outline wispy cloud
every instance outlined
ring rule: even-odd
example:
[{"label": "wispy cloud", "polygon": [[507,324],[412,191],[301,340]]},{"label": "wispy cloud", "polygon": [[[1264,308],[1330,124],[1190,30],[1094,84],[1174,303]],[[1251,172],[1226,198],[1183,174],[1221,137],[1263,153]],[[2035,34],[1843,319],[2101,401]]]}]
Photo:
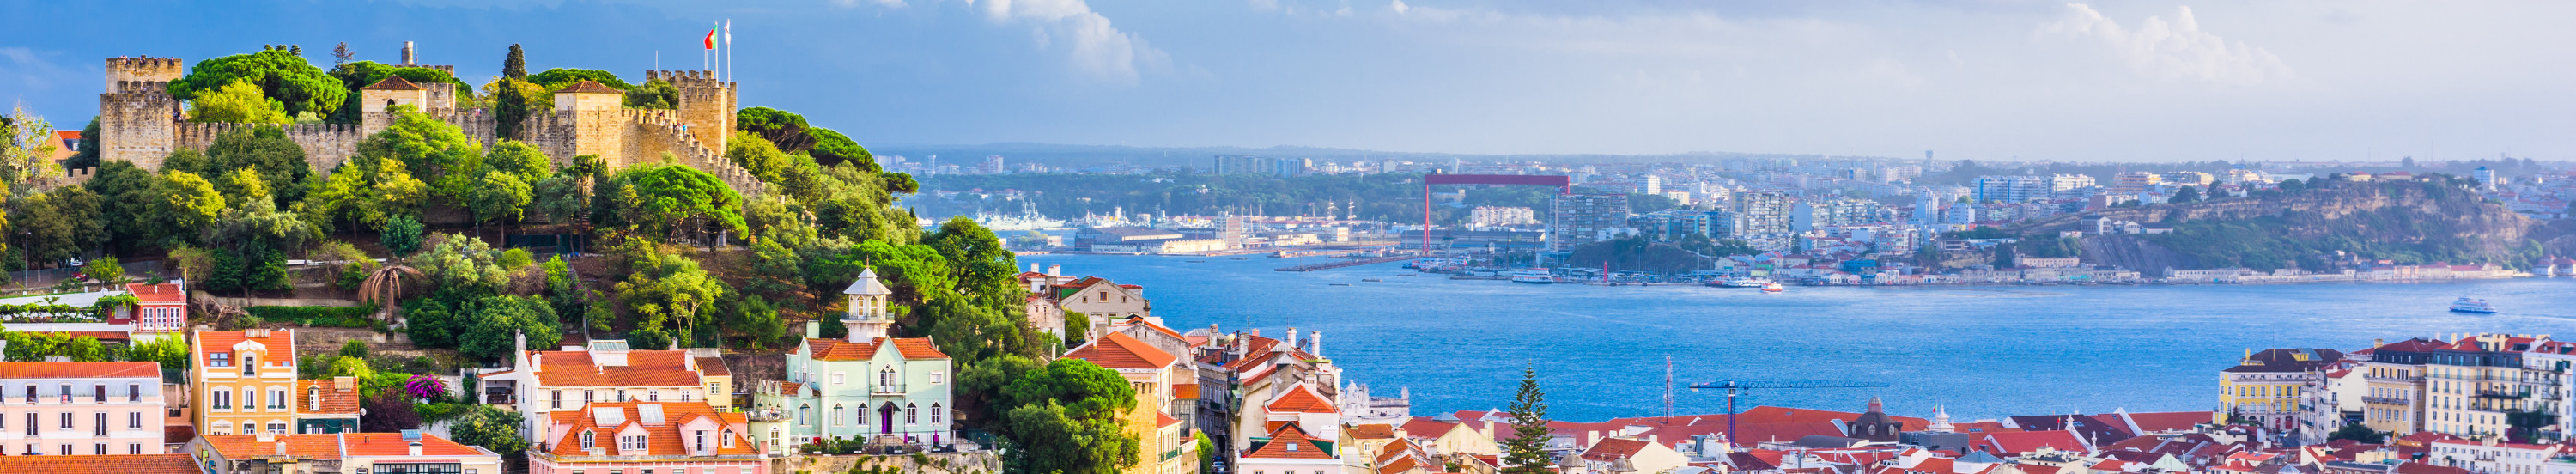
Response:
[{"label": "wispy cloud", "polygon": [[[58,93],[56,86],[69,78],[80,75],[71,69],[58,64],[47,57],[60,55],[50,52],[42,52],[26,47],[0,47],[0,89],[14,90],[18,93],[27,94]],[[24,97],[8,97],[0,99],[16,100]]]},{"label": "wispy cloud", "polygon": [[2132,30],[2112,20],[2085,4],[2069,3],[2060,19],[2039,28],[2038,35],[2096,43],[2137,72],[2168,80],[2186,80],[2228,84],[2249,85],[2292,76],[2290,68],[2270,52],[2238,41],[2231,41],[2201,29],[2189,7],[2179,7],[2174,21],[2150,16]]},{"label": "wispy cloud", "polygon": [[[1050,48],[1057,42],[1065,43],[1073,70],[1093,78],[1121,84],[1135,84],[1139,79],[1141,71],[1168,69],[1169,56],[1135,35],[1116,29],[1108,18],[1094,11],[1083,0],[981,0],[981,9],[987,18],[1005,24],[1026,23],[1035,26],[1039,48]],[[977,4],[977,0],[966,0],[969,5]]]}]

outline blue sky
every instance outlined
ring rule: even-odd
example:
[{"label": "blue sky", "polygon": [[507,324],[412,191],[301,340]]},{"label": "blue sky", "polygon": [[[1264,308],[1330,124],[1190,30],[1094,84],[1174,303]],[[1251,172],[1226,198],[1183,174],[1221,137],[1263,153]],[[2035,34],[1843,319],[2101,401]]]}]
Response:
[{"label": "blue sky", "polygon": [[1945,2],[1368,0],[880,0],[629,2],[462,0],[165,2],[0,0],[0,15],[21,20],[0,41],[0,100],[15,100],[69,127],[95,113],[102,58],[123,55],[179,56],[192,62],[275,44],[300,44],[325,68],[331,46],[344,40],[364,59],[392,62],[402,41],[416,41],[424,63],[456,65],[460,76],[478,84],[497,74],[507,44],[525,44],[531,66],[606,69],[634,79],[655,63],[677,70],[700,64],[696,42],[713,20],[734,20],[743,104],[787,108],[869,144],[950,144],[1016,141],[1140,146],[1297,145],[1422,152],[1501,153],[1666,153],[1700,151],[1910,156],[1937,149],[1942,158],[2161,161],[2532,157],[2547,160],[2575,159],[2576,30],[2563,27],[2576,3],[2325,1],[2077,3],[2003,0]]}]

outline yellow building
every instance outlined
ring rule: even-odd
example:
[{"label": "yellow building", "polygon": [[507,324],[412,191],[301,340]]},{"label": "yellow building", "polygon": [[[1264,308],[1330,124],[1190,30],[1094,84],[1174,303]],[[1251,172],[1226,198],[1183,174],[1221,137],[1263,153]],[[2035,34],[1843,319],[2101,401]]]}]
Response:
[{"label": "yellow building", "polygon": [[2308,392],[2323,387],[2323,368],[2343,359],[2343,353],[2334,349],[2269,349],[2259,352],[2248,350],[2246,356],[2238,365],[2222,371],[2220,383],[2220,405],[2223,415],[2231,415],[2244,422],[2283,430],[2292,429],[2297,425],[2300,414],[2309,408],[2303,401]]},{"label": "yellow building", "polygon": [[191,348],[195,363],[191,379],[196,426],[205,434],[289,433],[296,420],[296,405],[293,401],[297,372],[292,330],[251,329],[243,331],[200,331],[193,334]]},{"label": "yellow building", "polygon": [[[1139,436],[1140,462],[1126,470],[1128,474],[1197,474],[1198,454],[1186,419],[1172,416],[1176,399],[1194,400],[1197,388],[1186,361],[1121,332],[1110,332],[1100,338],[1066,353],[1065,358],[1086,360],[1117,372],[1136,389],[1137,407],[1125,417],[1131,433]],[[1194,397],[1175,397],[1183,392]]]}]

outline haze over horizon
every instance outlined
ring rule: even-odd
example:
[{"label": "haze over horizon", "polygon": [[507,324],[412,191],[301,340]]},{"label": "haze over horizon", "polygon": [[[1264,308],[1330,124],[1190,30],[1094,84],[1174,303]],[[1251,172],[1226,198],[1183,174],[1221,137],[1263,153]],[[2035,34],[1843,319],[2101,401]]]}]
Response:
[{"label": "haze over horizon", "polygon": [[2576,12],[2576,3],[2233,2],[2104,4],[2009,0],[1868,3],[1458,0],[1268,0],[1185,2],[1046,0],[826,0],[783,3],[445,0],[352,3],[273,0],[228,3],[5,0],[0,11],[27,24],[0,44],[0,99],[24,104],[64,128],[76,128],[95,113],[102,57],[144,55],[198,60],[256,51],[263,44],[297,44],[317,66],[329,68],[331,45],[345,40],[363,61],[395,62],[402,41],[417,42],[422,63],[456,65],[459,78],[479,85],[497,74],[507,45],[525,44],[531,70],[559,67],[605,69],[635,81],[649,68],[694,68],[700,39],[714,21],[732,19],[743,105],[785,108],[869,145],[1041,143],[1154,147],[1301,146],[1423,153],[1502,154],[1659,154],[1718,152],[1918,157],[1933,149],[1944,159],[2115,161],[2480,159],[2500,156],[2559,161],[2575,156],[2576,64],[2576,34],[2554,24]]}]

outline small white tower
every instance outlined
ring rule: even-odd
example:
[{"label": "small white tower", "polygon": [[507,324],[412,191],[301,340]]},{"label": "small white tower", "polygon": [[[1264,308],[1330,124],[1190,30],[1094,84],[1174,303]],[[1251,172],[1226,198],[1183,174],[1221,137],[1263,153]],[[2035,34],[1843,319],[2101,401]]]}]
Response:
[{"label": "small white tower", "polygon": [[1942,407],[1936,407],[1936,415],[1927,427],[1928,431],[1940,433],[1948,433],[1956,431],[1950,416],[1946,413],[1946,409]]},{"label": "small white tower", "polygon": [[855,282],[843,292],[849,298],[847,311],[842,321],[848,329],[848,341],[856,343],[873,341],[887,336],[887,327],[893,324],[887,309],[887,300],[892,291],[881,283],[872,269],[865,269]]}]

